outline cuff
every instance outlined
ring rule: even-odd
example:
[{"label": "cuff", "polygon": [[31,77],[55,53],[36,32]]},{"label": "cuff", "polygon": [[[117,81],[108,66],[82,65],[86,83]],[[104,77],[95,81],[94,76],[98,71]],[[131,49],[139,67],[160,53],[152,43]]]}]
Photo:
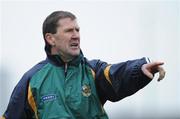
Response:
[{"label": "cuff", "polygon": [[151,63],[152,61],[149,57],[145,57],[147,63]]}]

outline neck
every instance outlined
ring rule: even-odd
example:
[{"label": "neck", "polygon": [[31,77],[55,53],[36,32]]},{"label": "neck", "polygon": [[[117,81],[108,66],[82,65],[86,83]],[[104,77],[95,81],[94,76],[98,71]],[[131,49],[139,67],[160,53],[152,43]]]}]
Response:
[{"label": "neck", "polygon": [[63,56],[59,54],[59,55],[64,62],[67,63],[71,61],[72,61],[73,58],[71,57],[72,58],[63,57]]}]

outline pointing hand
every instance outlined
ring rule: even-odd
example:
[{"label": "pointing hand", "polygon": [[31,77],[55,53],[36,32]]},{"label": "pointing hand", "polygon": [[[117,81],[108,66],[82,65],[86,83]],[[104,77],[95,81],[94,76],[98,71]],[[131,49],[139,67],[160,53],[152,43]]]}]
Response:
[{"label": "pointing hand", "polygon": [[162,80],[165,76],[165,70],[160,66],[164,64],[165,63],[161,62],[155,61],[156,62],[152,62],[142,65],[141,69],[144,74],[151,79],[155,78],[154,77],[154,74],[157,73],[159,73],[159,76],[158,81]]}]

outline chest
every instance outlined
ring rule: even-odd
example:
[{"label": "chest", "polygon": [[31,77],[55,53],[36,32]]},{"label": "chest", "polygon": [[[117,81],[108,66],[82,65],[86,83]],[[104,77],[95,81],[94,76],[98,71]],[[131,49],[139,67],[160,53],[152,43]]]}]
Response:
[{"label": "chest", "polygon": [[69,66],[65,68],[65,67],[52,67],[47,71],[41,75],[33,77],[34,78],[40,78],[37,86],[37,83],[33,88],[33,94],[35,97],[36,102],[39,115],[42,118],[66,118],[79,118],[79,119],[87,117],[88,114],[90,118],[91,117],[99,115],[102,115],[102,110],[96,91],[96,89],[93,77],[90,69],[87,67],[81,65],[77,67]]}]

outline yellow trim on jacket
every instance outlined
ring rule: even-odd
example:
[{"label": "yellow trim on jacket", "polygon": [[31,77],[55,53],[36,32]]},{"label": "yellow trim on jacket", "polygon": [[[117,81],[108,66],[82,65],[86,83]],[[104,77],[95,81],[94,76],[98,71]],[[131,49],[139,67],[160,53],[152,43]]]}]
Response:
[{"label": "yellow trim on jacket", "polygon": [[35,101],[30,87],[29,85],[28,90],[28,101],[35,114],[36,119],[38,119],[37,113],[37,109]]},{"label": "yellow trim on jacket", "polygon": [[104,73],[105,77],[108,82],[112,85],[111,78],[110,80],[109,72],[111,65],[109,65],[105,68]]}]

